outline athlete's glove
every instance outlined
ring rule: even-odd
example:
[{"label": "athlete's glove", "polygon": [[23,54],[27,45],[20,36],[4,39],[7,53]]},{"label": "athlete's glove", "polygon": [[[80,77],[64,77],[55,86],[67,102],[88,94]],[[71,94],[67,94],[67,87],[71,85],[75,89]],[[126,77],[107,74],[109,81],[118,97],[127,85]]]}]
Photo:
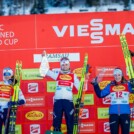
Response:
[{"label": "athlete's glove", "polygon": [[131,80],[130,78],[130,82],[132,87],[132,93],[134,93],[134,78],[133,78]]},{"label": "athlete's glove", "polygon": [[134,52],[130,50],[129,50],[131,57],[134,57]]},{"label": "athlete's glove", "polygon": [[25,101],[24,100],[21,100],[17,101],[12,101],[8,102],[8,107],[10,107],[16,105],[21,105],[25,103]]},{"label": "athlete's glove", "polygon": [[98,84],[97,77],[95,77],[91,82],[92,85],[97,85]]},{"label": "athlete's glove", "polygon": [[11,106],[17,105],[17,102],[10,101],[9,103],[8,101],[8,107],[13,107]]}]

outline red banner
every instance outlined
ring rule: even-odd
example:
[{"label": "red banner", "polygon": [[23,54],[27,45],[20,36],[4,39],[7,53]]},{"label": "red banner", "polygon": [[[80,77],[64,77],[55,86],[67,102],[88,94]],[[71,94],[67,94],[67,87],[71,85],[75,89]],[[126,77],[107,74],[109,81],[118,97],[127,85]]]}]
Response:
[{"label": "red banner", "polygon": [[[109,133],[109,124],[102,118],[107,118],[107,109],[110,103],[110,99],[108,96],[105,98],[100,100],[94,93],[93,87],[90,83],[91,79],[94,77],[104,69],[107,71],[102,75],[102,83],[100,83],[102,88],[104,87],[108,80],[113,79],[113,69],[118,66],[122,68],[126,77],[127,75],[125,63],[119,37],[120,34],[126,34],[128,45],[131,50],[134,51],[134,42],[133,38],[134,32],[134,23],[133,18],[134,14],[133,10],[128,12],[119,12],[85,13],[70,14],[44,15],[11,16],[5,17],[0,17],[0,53],[1,57],[0,68],[0,73],[2,74],[2,69],[7,66],[15,69],[15,64],[17,60],[21,60],[23,64],[23,77],[21,84],[21,88],[25,96],[27,102],[25,106],[19,108],[17,116],[17,123],[22,125],[23,133],[38,133],[43,134],[52,124],[52,119],[53,99],[55,87],[55,83],[51,79],[47,77],[43,79],[39,75],[38,69],[40,65],[41,59],[41,54],[43,50],[46,50],[49,63],[51,68],[54,72],[58,72],[60,68],[59,61],[61,57],[65,56],[69,58],[71,62],[71,70],[75,72],[80,78],[80,70],[83,65],[83,61],[85,53],[88,53],[89,59],[89,63],[92,67],[92,73],[89,80],[89,85],[86,94],[89,94],[88,99],[90,102],[85,100],[86,102],[86,106],[83,111],[81,123],[81,133],[87,133],[98,134]],[[103,116],[103,110],[106,113]],[[131,132],[132,134],[134,130],[132,128]],[[74,89],[75,94],[78,92]],[[0,77],[2,81],[2,75]],[[98,117],[98,112],[99,114],[99,120]]]}]

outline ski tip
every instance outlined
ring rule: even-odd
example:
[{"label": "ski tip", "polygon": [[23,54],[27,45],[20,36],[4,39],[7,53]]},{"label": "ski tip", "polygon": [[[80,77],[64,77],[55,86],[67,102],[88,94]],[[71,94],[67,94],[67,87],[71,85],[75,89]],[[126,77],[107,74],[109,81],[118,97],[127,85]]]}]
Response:
[{"label": "ski tip", "polygon": [[119,36],[121,39],[122,37],[125,38],[125,34],[121,33]]}]

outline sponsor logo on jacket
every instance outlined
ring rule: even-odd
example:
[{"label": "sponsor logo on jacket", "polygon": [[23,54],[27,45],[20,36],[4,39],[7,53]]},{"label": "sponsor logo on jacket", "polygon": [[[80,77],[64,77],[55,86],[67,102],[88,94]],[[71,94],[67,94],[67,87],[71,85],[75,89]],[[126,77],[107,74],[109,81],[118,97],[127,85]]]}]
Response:
[{"label": "sponsor logo on jacket", "polygon": [[60,79],[63,80],[72,80],[72,77],[69,75],[60,75]]},{"label": "sponsor logo on jacket", "polygon": [[117,86],[113,86],[112,89],[114,91],[122,91],[126,89],[125,86],[121,85]]}]

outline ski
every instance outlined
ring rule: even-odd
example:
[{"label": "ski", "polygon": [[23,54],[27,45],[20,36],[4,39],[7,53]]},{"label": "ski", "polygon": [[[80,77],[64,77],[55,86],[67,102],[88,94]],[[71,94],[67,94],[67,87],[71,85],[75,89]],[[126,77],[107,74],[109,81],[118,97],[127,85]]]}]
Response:
[{"label": "ski", "polygon": [[[13,102],[17,102],[19,98],[18,99],[19,96],[20,84],[22,72],[22,61],[17,60],[16,63],[16,65],[14,77],[14,83],[16,78],[17,82],[14,86],[13,84],[14,92],[14,93],[12,97],[11,98],[12,103]],[[17,109],[18,105],[16,104],[12,106],[11,105],[9,116],[9,123],[8,134],[15,134],[16,119]]]},{"label": "ski", "polygon": [[[132,61],[132,59],[129,48],[128,49],[128,45],[125,35],[120,35],[120,40],[122,47],[124,57],[127,69],[128,73],[128,78],[129,76],[130,82],[134,83],[133,82],[134,76],[134,71]],[[134,100],[133,102],[132,111],[131,110],[132,114],[134,110]],[[130,124],[131,128],[133,127],[132,124],[133,126],[132,121],[132,119]],[[134,90],[134,88],[131,89]],[[132,115],[131,119],[133,117]]]},{"label": "ski", "polygon": [[129,50],[127,41],[125,35],[120,35],[120,40],[122,47],[124,57],[127,69],[128,73],[128,78],[129,76],[130,82],[134,77],[134,71],[132,61],[131,55]]},{"label": "ski", "polygon": [[73,133],[74,134],[78,134],[79,120],[80,109],[84,102],[81,101],[85,101],[83,100],[84,96],[83,94],[85,94],[85,90],[83,93],[84,88],[85,78],[85,73],[86,75],[88,68],[87,70],[88,66],[87,68],[88,64],[88,55],[86,52],[84,59],[84,63],[82,71],[82,75],[80,81],[80,83],[78,91],[77,98],[75,104],[74,120]]}]

